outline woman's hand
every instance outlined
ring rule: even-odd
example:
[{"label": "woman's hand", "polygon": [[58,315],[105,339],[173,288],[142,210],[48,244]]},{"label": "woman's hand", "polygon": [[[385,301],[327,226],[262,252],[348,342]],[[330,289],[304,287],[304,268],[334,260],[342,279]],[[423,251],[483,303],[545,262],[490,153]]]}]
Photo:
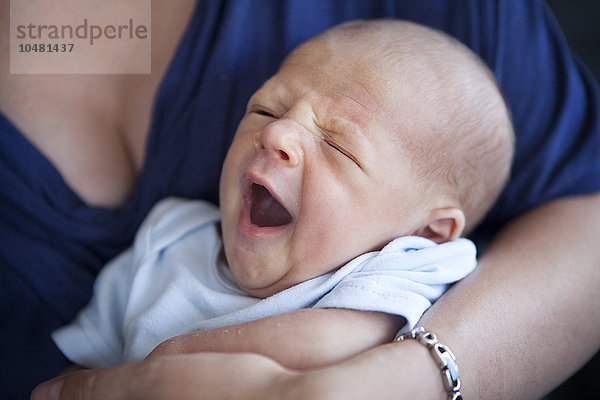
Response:
[{"label": "woman's hand", "polygon": [[191,399],[237,399],[271,399],[275,393],[283,393],[282,388],[294,386],[290,383],[296,379],[296,374],[264,356],[251,354],[196,353],[163,357],[131,364],[126,364],[110,368],[85,370],[61,376],[41,384],[32,393],[31,400],[100,399],[114,400]]},{"label": "woman's hand", "polygon": [[[440,399],[445,397],[439,370],[424,347],[412,341],[400,343],[392,343],[375,348],[343,362],[331,366],[300,372],[290,370],[264,356],[253,354],[198,353],[160,357],[136,363],[101,369],[80,371],[59,377],[39,385],[32,394],[31,400],[104,400],[146,400],[159,399],[163,400],[210,399],[259,399],[263,400],[278,399],[295,400],[316,399],[325,400],[329,399],[402,398]],[[391,368],[385,366],[390,360],[403,360]]]}]

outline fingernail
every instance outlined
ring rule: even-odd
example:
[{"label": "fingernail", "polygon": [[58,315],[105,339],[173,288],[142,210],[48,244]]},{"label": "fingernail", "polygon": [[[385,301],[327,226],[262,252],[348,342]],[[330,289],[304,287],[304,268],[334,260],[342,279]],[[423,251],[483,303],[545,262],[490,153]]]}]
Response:
[{"label": "fingernail", "polygon": [[64,377],[58,377],[51,380],[42,383],[35,388],[32,393],[30,399],[33,400],[59,400],[60,395],[64,381]]}]

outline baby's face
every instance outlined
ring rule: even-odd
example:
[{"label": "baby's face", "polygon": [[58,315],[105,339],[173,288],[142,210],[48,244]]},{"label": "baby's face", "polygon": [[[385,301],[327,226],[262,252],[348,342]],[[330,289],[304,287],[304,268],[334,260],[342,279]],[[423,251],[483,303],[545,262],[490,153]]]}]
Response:
[{"label": "baby's face", "polygon": [[337,268],[360,254],[380,248],[396,237],[413,233],[426,210],[419,210],[417,184],[411,177],[411,169],[397,138],[397,124],[390,122],[397,118],[398,101],[388,102],[383,76],[352,65],[352,59],[338,55],[329,48],[315,43],[306,51],[294,53],[275,76],[263,85],[249,101],[247,111],[238,128],[223,169],[220,194],[224,246],[228,263],[240,287],[252,295],[265,297],[303,281]]}]

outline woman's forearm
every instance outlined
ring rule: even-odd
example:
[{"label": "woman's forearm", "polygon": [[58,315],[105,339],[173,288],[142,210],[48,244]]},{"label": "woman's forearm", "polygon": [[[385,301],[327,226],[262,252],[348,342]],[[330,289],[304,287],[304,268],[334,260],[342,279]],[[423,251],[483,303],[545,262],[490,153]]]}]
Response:
[{"label": "woman's forearm", "polygon": [[421,324],[436,332],[442,341],[451,347],[458,359],[463,382],[463,392],[466,398],[479,399],[539,398],[572,374],[592,356],[600,345],[600,244],[600,194],[559,200],[541,207],[521,217],[502,232],[485,253],[476,272],[453,288],[423,316]]},{"label": "woman's forearm", "polygon": [[285,367],[299,370],[324,366],[342,361],[370,348],[390,341],[405,322],[404,318],[377,312],[370,312],[342,309],[306,309],[284,314],[276,315],[238,325],[181,335],[163,342],[149,355],[148,359],[170,355],[204,352],[239,353],[254,353],[269,357]]}]

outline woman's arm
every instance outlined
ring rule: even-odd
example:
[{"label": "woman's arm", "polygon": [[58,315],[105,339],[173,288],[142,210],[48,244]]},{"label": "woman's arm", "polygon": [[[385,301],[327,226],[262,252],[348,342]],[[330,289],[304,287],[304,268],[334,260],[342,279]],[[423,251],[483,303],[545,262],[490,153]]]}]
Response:
[{"label": "woman's arm", "polygon": [[[600,233],[600,194],[553,201],[517,219],[501,233],[483,257],[478,271],[456,285],[425,314],[421,321],[455,352],[463,381],[463,393],[466,398],[480,399],[537,398],[549,391],[581,366],[600,346],[600,298],[596,295],[600,289],[600,247],[596,244]],[[444,399],[441,376],[426,349],[413,341],[382,345],[337,364],[301,373],[292,372],[262,356],[212,353],[162,357],[109,369],[80,372],[54,380],[65,390],[61,399],[73,398],[66,394],[77,392],[81,398],[119,398],[114,394],[127,392],[128,399],[159,392],[163,399],[173,398],[184,399],[200,390],[217,398],[226,391],[233,398],[314,398],[364,398],[366,394],[382,399],[403,398]],[[49,399],[43,395],[51,386],[43,386],[33,400]],[[240,380],[231,379],[232,374]]]},{"label": "woman's arm", "polygon": [[502,232],[483,256],[478,270],[453,288],[425,314],[421,323],[438,334],[442,342],[450,346],[458,358],[466,398],[496,399],[517,398],[535,399],[550,391],[578,369],[597,351],[600,345],[600,247],[597,242],[600,235],[600,194],[555,200],[520,217]]},{"label": "woman's arm", "polygon": [[405,321],[403,317],[376,312],[370,312],[345,309],[304,309],[293,312],[276,315],[242,324],[182,335],[168,340],[159,345],[146,359],[153,359],[170,355],[203,352],[242,353],[252,353],[264,355],[286,367],[298,370],[319,367],[339,362],[375,346],[391,341]]}]

